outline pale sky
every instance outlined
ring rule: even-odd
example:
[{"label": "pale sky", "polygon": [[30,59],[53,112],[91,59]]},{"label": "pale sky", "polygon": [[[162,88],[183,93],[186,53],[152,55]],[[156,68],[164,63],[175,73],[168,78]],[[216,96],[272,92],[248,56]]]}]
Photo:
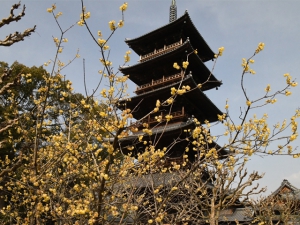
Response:
[{"label": "pale sky", "polygon": [[[256,71],[256,75],[248,75],[246,81],[246,87],[251,99],[262,95],[267,84],[270,84],[273,91],[285,85],[284,73],[288,73],[300,83],[299,65],[300,43],[299,15],[300,1],[294,0],[177,0],[177,12],[178,18],[187,10],[196,27],[213,51],[217,51],[219,47],[224,46],[225,50],[223,55],[219,60],[214,71],[216,78],[223,81],[223,85],[219,89],[206,92],[209,97],[220,109],[224,110],[225,101],[229,99],[230,112],[235,121],[239,121],[240,107],[245,107],[245,101],[240,87],[241,67],[242,58],[250,57],[260,41],[265,43],[265,49],[255,57],[255,62],[252,67]],[[58,37],[59,31],[51,14],[45,11],[55,2],[57,7],[56,12],[62,11],[63,15],[59,19],[64,30],[75,23],[79,18],[81,4],[80,0],[24,0],[20,3],[27,5],[26,16],[20,21],[0,29],[0,38],[4,39],[9,32],[22,31],[37,24],[37,31],[23,42],[18,43],[11,47],[0,47],[0,61],[5,61],[11,64],[16,60],[28,66],[38,66],[53,58],[55,51],[53,37]],[[134,38],[151,31],[168,23],[170,0],[128,0],[128,9],[125,13],[125,26],[118,30],[109,43],[111,50],[111,56],[115,70],[123,63],[124,53],[129,49],[124,42],[125,38]],[[86,60],[87,84],[90,91],[94,89],[99,77],[97,72],[101,67],[99,60],[100,56],[99,52],[84,28],[77,25],[64,35],[69,41],[65,46],[61,59],[66,62],[76,54],[76,50],[79,48],[81,57],[65,70],[63,74],[72,81],[77,92],[83,92],[82,58]],[[265,177],[260,181],[261,186],[268,186],[268,193],[277,190],[283,179],[287,179],[294,185],[300,189],[300,160],[281,156],[253,157],[247,166],[249,171],[257,170],[265,173]],[[86,10],[91,12],[91,17],[88,22],[95,36],[100,29],[105,37],[109,35],[108,21],[113,20],[119,21],[121,17],[119,6],[125,1],[119,0],[85,0]],[[252,112],[261,115],[265,112],[269,114],[270,123],[275,123],[289,118],[300,105],[300,86],[291,90],[293,94],[288,97],[280,96],[277,103]],[[0,0],[0,18],[7,17],[12,4],[19,1],[5,0]],[[136,64],[139,57],[132,52],[132,60],[129,64]],[[212,132],[221,133],[223,127],[213,129]],[[135,88],[135,84],[130,83],[130,95]],[[297,147],[300,143],[300,139],[291,143]],[[212,63],[206,64],[210,70]]]}]

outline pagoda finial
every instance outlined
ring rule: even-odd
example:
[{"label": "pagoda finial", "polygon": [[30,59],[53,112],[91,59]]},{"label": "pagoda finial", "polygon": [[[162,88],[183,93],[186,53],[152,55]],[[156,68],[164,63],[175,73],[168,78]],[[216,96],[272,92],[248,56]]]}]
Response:
[{"label": "pagoda finial", "polygon": [[172,2],[170,8],[170,12],[169,21],[170,23],[176,20],[177,18],[177,11],[176,0],[172,0]]}]

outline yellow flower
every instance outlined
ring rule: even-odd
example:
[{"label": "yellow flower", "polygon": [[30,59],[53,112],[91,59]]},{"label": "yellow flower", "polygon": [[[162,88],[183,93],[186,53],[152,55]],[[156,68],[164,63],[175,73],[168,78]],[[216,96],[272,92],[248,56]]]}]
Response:
[{"label": "yellow flower", "polygon": [[250,59],[249,62],[253,64],[255,61],[252,59]]},{"label": "yellow flower", "polygon": [[269,83],[265,89],[266,92],[269,92],[271,90],[270,85]]},{"label": "yellow flower", "polygon": [[62,15],[62,12],[58,12],[56,16],[55,15],[56,20],[58,17]]},{"label": "yellow flower", "polygon": [[125,56],[124,54],[124,58],[125,62],[129,62],[130,61],[130,57],[127,53]]},{"label": "yellow flower", "polygon": [[172,87],[171,90],[171,95],[175,95],[177,91],[176,88]]},{"label": "yellow flower", "polygon": [[181,66],[185,69],[188,67],[189,63],[190,62],[186,61],[182,63],[184,64]]},{"label": "yellow flower", "polygon": [[178,70],[180,69],[180,66],[175,62],[173,65],[174,68]]},{"label": "yellow flower", "polygon": [[171,115],[166,115],[165,117],[167,121],[169,121],[174,117]]},{"label": "yellow flower", "polygon": [[102,37],[102,32],[100,31],[98,31],[98,36],[101,37]]},{"label": "yellow flower", "polygon": [[62,53],[63,48],[62,50],[61,46],[58,50],[58,53]]},{"label": "yellow flower", "polygon": [[195,51],[194,49],[194,53],[197,54],[198,54],[197,48]]},{"label": "yellow flower", "polygon": [[291,92],[286,90],[285,93],[286,96],[288,96],[292,94]]},{"label": "yellow flower", "polygon": [[249,73],[253,74],[257,74],[256,73],[254,70],[250,69],[249,72]]},{"label": "yellow flower", "polygon": [[109,22],[109,28],[113,31],[116,29],[115,22],[114,20],[113,20]]},{"label": "yellow flower", "polygon": [[88,12],[84,14],[85,19],[91,18],[90,17],[90,12]]},{"label": "yellow flower", "polygon": [[291,134],[290,141],[294,141],[297,137],[297,134],[293,134],[292,136]]},{"label": "yellow flower", "polygon": [[83,26],[84,25],[84,21],[82,20],[81,20],[76,23],[80,26]]},{"label": "yellow flower", "polygon": [[247,106],[251,106],[252,102],[251,104],[251,101],[247,100],[246,103]]},{"label": "yellow flower", "polygon": [[154,112],[158,112],[159,110],[158,106],[157,108],[156,106],[153,111]]},{"label": "yellow flower", "polygon": [[293,87],[295,87],[299,84],[296,82],[295,82],[291,83],[292,88]]},{"label": "yellow flower", "polygon": [[120,6],[120,10],[123,11],[125,11],[127,8],[128,7],[128,3],[126,2]]},{"label": "yellow flower", "polygon": [[167,98],[167,103],[170,104],[172,104],[174,100],[173,98],[169,98],[168,100]]},{"label": "yellow flower", "polygon": [[255,52],[256,53],[258,53],[264,49],[264,46],[265,44],[261,42],[258,44],[258,46]]},{"label": "yellow flower", "polygon": [[159,100],[157,100],[156,103],[156,107],[160,107],[160,105],[161,105]]},{"label": "yellow flower", "polygon": [[176,187],[172,187],[171,191],[175,191],[179,188],[175,186]]},{"label": "yellow flower", "polygon": [[182,89],[180,90],[181,89],[177,90],[177,94],[180,95],[184,95],[182,94],[186,93],[186,89]]},{"label": "yellow flower", "polygon": [[122,20],[120,20],[118,24],[118,28],[119,26],[120,28],[124,26],[124,21]]},{"label": "yellow flower", "polygon": [[51,8],[47,8],[47,12],[52,13],[53,11],[53,9]]},{"label": "yellow flower", "polygon": [[221,56],[222,56],[223,52],[225,48],[223,47],[221,47],[218,49],[219,51],[218,55]]},{"label": "yellow flower", "polygon": [[98,39],[98,43],[101,47],[102,46],[106,43],[106,40],[100,38]]},{"label": "yellow flower", "polygon": [[223,121],[223,116],[221,115],[216,115],[218,116],[218,120],[221,121]]}]

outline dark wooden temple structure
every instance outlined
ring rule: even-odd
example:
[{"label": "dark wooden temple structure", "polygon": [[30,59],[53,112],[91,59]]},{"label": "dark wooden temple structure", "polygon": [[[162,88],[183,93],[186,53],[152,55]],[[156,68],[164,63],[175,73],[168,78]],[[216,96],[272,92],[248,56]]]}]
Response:
[{"label": "dark wooden temple structure", "polygon": [[[132,110],[133,117],[139,121],[138,130],[128,137],[119,140],[124,154],[131,152],[135,155],[139,152],[143,151],[145,147],[142,142],[137,141],[138,136],[144,135],[143,139],[154,144],[159,149],[165,147],[170,148],[167,155],[168,161],[173,159],[178,161],[191,141],[186,139],[186,134],[182,131],[195,128],[194,117],[203,124],[205,120],[210,122],[214,122],[218,120],[217,115],[223,114],[203,92],[218,87],[223,83],[215,78],[215,77],[205,65],[204,62],[214,59],[214,54],[194,25],[187,11],[180,18],[176,19],[176,11],[174,11],[175,4],[173,0],[170,11],[170,23],[153,31],[134,39],[126,39],[126,42],[130,48],[140,56],[139,63],[131,66],[120,67],[120,71],[125,75],[129,75],[129,79],[137,85],[136,91],[136,95],[129,100],[125,99],[119,102],[120,109],[128,109]],[[163,102],[171,97],[171,88],[181,88],[184,86],[189,86],[191,90],[182,95],[178,95],[173,103],[168,106],[160,107],[158,112],[153,112],[157,100]],[[194,53],[189,55],[189,64],[187,70],[181,72],[173,67],[173,63],[176,62],[180,65],[187,60],[188,53]],[[189,150],[188,157],[190,162],[193,163],[195,159],[195,152]],[[152,130],[152,135],[145,135],[143,131],[143,125],[147,124],[147,128]],[[166,123],[165,115],[171,115],[172,119]],[[126,147],[134,145],[134,150],[128,151]],[[210,147],[220,147],[215,143],[211,143]],[[174,139],[181,140],[174,145]]]}]

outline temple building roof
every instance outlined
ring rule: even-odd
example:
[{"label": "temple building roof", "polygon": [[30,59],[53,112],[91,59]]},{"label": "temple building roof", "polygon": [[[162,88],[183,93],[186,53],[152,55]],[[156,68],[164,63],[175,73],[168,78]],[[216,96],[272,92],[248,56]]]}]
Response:
[{"label": "temple building roof", "polygon": [[[154,143],[157,149],[161,149],[167,147],[171,144],[172,148],[180,149],[181,150],[176,152],[182,155],[185,150],[185,147],[187,147],[189,142],[191,142],[194,140],[187,140],[186,135],[183,131],[187,129],[194,129],[196,126],[193,120],[191,118],[189,121],[172,124],[168,124],[167,126],[159,126],[152,128],[152,135],[150,136],[141,130],[136,132],[129,136],[118,140],[123,154],[127,154],[131,153],[133,156],[137,156],[138,153],[144,151],[145,146],[142,142],[138,142],[139,136],[144,135],[143,141],[150,141],[155,142],[155,140],[159,135],[163,135],[165,137],[162,139],[160,139],[158,143]],[[207,143],[210,148],[216,148],[219,152],[219,157],[225,157],[229,154],[228,150],[224,149],[215,142]],[[190,162],[194,162],[195,152],[191,150],[187,153],[186,153],[189,157]],[[175,139],[180,137],[180,138],[185,139],[175,145],[172,144]],[[104,138],[104,141],[113,142],[115,138]],[[134,150],[128,150],[127,147],[130,146],[135,146]],[[187,139],[192,139],[191,137]]]},{"label": "temple building roof", "polygon": [[187,60],[187,53],[192,53],[189,57],[189,65],[186,71],[192,72],[194,79],[197,84],[202,83],[202,90],[206,90],[220,86],[223,83],[215,78],[215,77],[202,61],[198,55],[193,53],[194,49],[189,39],[183,43],[183,44],[176,48],[171,51],[164,53],[150,60],[130,66],[121,67],[120,70],[123,74],[129,74],[129,79],[138,85],[149,83],[153,80],[157,80],[162,78],[162,75],[166,77],[174,74],[179,72],[173,66],[174,62],[178,62],[178,65],[182,65],[182,62]]},{"label": "temple building roof", "polygon": [[[178,95],[172,105],[172,112],[180,111],[183,106],[187,114],[192,115],[196,118],[202,123],[206,120],[213,122],[218,121],[218,116],[223,114],[205,94],[198,88],[194,80],[192,75],[188,75],[181,80],[183,81],[179,81],[160,88],[155,89],[130,98],[130,100],[126,99],[120,101],[119,108],[122,109],[128,108],[132,110],[133,117],[136,119],[141,119],[155,108],[156,102],[158,100],[162,102],[168,99],[171,95],[171,88],[175,87],[177,90],[180,85],[190,86],[191,90],[182,95]],[[169,111],[167,107],[161,107],[161,110]]]},{"label": "temple building roof", "polygon": [[290,197],[294,198],[298,200],[300,200],[300,189],[299,189],[291,184],[288,180],[284,179],[281,184],[271,195],[272,196],[280,195],[284,197]]},{"label": "temple building roof", "polygon": [[156,49],[162,48],[164,45],[168,45],[177,42],[181,39],[184,41],[188,38],[190,39],[194,48],[198,50],[198,55],[204,62],[213,59],[215,54],[210,48],[194,25],[187,11],[184,14],[184,15],[172,22],[153,31],[139,37],[132,39],[126,39],[125,42],[139,55],[144,55],[149,53]]}]

